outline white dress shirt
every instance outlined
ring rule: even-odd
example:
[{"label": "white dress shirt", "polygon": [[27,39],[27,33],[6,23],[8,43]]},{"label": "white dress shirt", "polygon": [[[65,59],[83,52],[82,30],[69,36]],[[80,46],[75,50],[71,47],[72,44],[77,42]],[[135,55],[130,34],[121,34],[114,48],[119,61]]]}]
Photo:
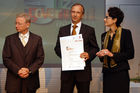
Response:
[{"label": "white dress shirt", "polygon": [[[75,30],[76,30],[76,34],[77,36],[80,32],[81,24],[81,20],[80,22],[75,25],[77,26]],[[71,35],[73,30],[73,25],[75,24],[71,23]]]},{"label": "white dress shirt", "polygon": [[22,42],[22,37],[26,36],[25,37],[27,38],[24,39],[26,43],[26,45],[29,39],[29,30],[27,33],[23,35],[22,33],[19,33],[19,37]]}]

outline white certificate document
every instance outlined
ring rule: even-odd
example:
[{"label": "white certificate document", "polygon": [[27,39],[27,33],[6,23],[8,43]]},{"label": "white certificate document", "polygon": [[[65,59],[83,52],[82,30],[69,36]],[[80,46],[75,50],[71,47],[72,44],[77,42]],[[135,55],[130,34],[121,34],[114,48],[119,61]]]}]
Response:
[{"label": "white certificate document", "polygon": [[64,37],[60,37],[61,54],[62,56],[62,71],[75,70],[84,70],[85,64],[85,63],[84,59],[80,58],[80,54],[84,52],[83,41],[82,35],[81,34],[79,35],[68,36]]}]

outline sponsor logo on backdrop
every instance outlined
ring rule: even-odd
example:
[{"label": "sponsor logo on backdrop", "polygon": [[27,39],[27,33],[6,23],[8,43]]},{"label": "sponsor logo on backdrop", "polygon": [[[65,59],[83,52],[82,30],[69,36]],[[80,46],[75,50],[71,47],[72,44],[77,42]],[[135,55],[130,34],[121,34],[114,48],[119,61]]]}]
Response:
[{"label": "sponsor logo on backdrop", "polygon": [[[32,19],[32,23],[41,24],[46,24],[52,22],[54,20],[69,20],[70,18],[70,8],[73,3],[73,0],[24,0],[24,3],[25,7],[24,11],[30,15]],[[92,8],[90,8],[88,12],[88,9],[85,14],[87,14],[84,17],[84,19],[89,20],[93,20],[94,18],[94,13],[93,13],[94,9]],[[91,11],[92,9],[93,11]]]}]

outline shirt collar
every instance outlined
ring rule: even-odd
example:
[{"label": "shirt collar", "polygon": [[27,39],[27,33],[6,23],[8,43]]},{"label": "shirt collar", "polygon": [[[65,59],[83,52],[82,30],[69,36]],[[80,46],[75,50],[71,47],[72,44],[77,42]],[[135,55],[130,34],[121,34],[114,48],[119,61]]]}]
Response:
[{"label": "shirt collar", "polygon": [[[81,27],[81,21],[75,25],[79,26],[77,27]],[[73,27],[73,25],[75,24],[71,23],[71,27]]]},{"label": "shirt collar", "polygon": [[19,33],[19,37],[21,37],[26,36],[28,39],[29,35],[29,31],[25,34]]}]

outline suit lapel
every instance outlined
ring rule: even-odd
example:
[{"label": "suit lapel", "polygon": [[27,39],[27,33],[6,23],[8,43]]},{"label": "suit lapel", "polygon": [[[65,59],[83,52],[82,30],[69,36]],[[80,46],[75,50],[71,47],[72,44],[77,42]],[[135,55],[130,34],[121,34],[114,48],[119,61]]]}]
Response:
[{"label": "suit lapel", "polygon": [[22,42],[21,42],[19,37],[19,33],[17,33],[15,39],[16,45],[20,52],[21,56],[25,56],[26,58],[26,56],[30,50],[33,44],[34,40],[32,35],[34,35],[30,32],[29,40],[28,41],[25,47],[23,47]]},{"label": "suit lapel", "polygon": [[63,32],[65,32],[65,36],[70,36],[71,35],[70,31],[71,33],[71,24],[69,25],[68,26],[66,31]]},{"label": "suit lapel", "polygon": [[34,41],[33,35],[30,31],[29,38],[29,39],[25,47],[26,48],[25,55],[26,56],[31,49]]},{"label": "suit lapel", "polygon": [[[21,42],[19,37],[19,33],[16,34],[14,38],[15,39],[14,42],[15,40],[14,44],[15,44],[17,48],[20,53],[18,54],[20,54],[23,61],[27,58],[26,57],[28,54],[30,50],[31,52],[31,49],[33,45],[33,44],[35,41],[33,37],[34,37],[32,33],[30,32],[29,40],[28,41],[25,47],[23,47],[22,42]],[[24,63],[24,65],[27,65],[27,63]],[[25,62],[26,62],[27,61],[25,61]]]},{"label": "suit lapel", "polygon": [[84,24],[82,23],[81,25],[80,34],[84,35],[86,31],[85,32],[86,29]]},{"label": "suit lapel", "polygon": [[24,56],[23,47],[22,43],[19,37],[19,33],[16,33],[14,40],[15,38],[15,44],[21,55],[22,56]]}]

